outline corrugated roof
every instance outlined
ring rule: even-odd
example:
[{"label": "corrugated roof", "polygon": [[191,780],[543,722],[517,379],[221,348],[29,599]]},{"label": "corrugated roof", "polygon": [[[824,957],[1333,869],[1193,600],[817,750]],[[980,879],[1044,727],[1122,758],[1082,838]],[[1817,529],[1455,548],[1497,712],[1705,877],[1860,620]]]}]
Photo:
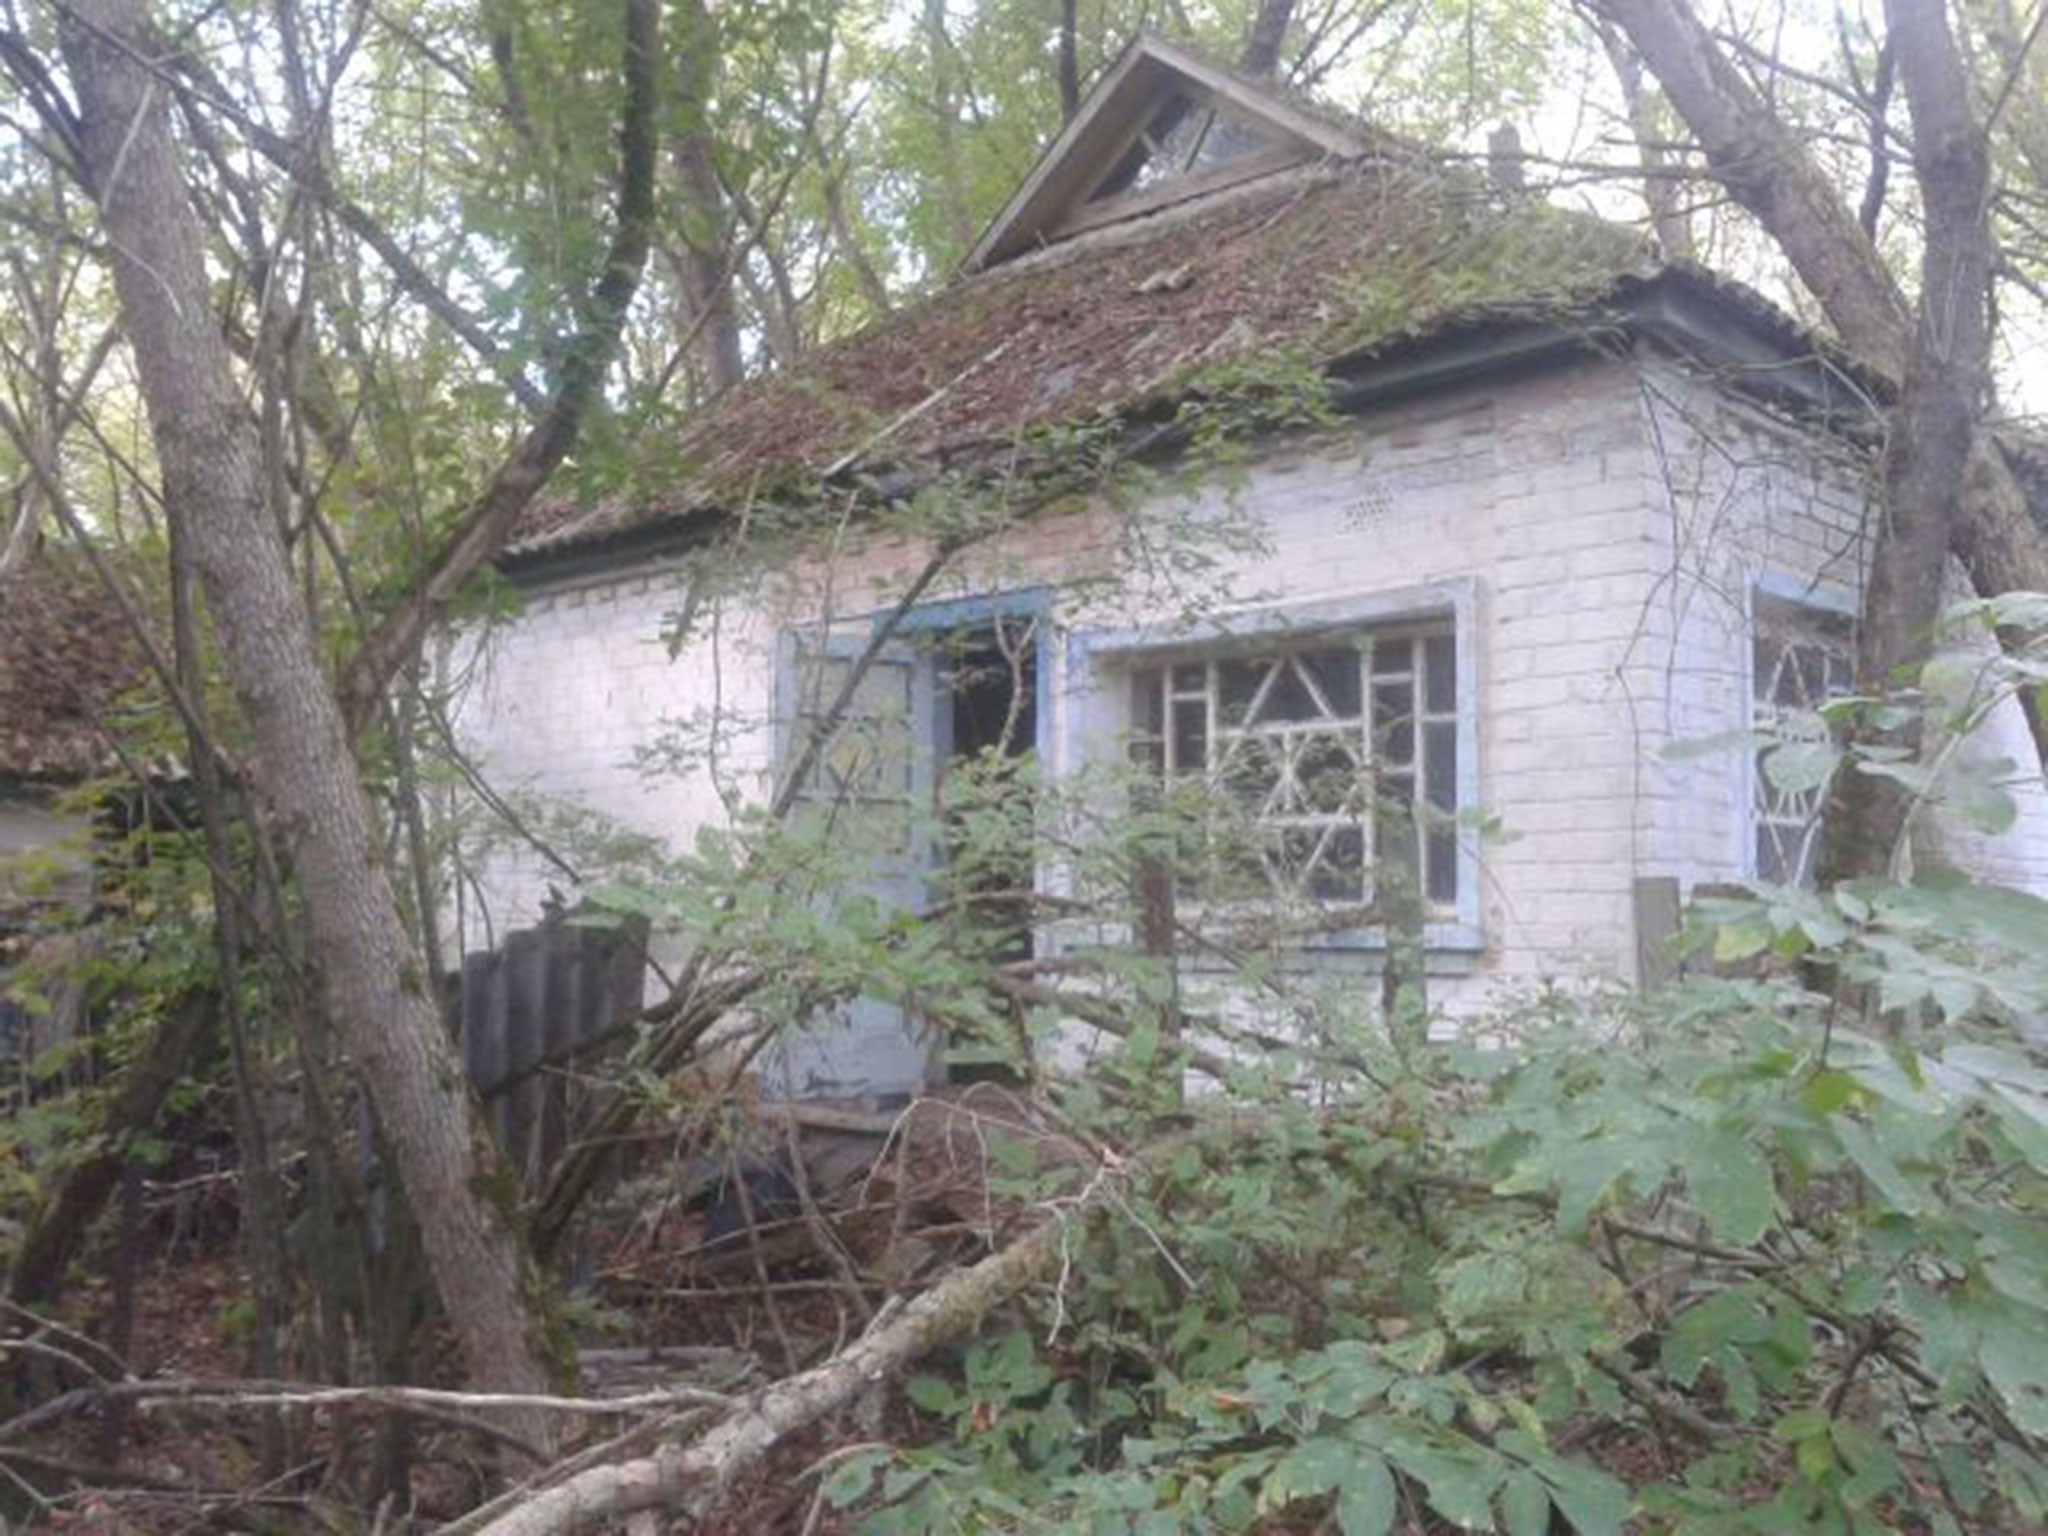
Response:
[{"label": "corrugated roof", "polygon": [[1490,314],[1562,315],[1655,268],[1649,247],[1635,231],[1525,198],[1499,198],[1468,174],[1412,161],[1374,160],[1289,173],[993,267],[814,355],[799,369],[746,383],[697,419],[679,444],[654,445],[641,493],[584,505],[561,499],[535,508],[517,534],[514,556],[536,556],[605,540],[641,526],[783,492],[801,494],[850,461],[904,466],[969,455],[1029,429],[1135,407],[1197,384],[1206,371],[1285,357],[1316,363],[1412,339]]}]

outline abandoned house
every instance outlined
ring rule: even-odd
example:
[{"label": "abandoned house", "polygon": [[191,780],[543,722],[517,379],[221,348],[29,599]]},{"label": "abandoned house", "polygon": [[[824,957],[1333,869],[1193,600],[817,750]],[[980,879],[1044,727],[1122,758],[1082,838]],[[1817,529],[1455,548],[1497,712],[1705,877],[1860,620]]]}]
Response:
[{"label": "abandoned house", "polygon": [[[1201,421],[1249,382],[1313,375],[1326,410],[1272,413],[1236,451],[1202,461],[1186,432],[1136,492],[1066,495],[965,550],[905,612],[849,712],[892,715],[900,761],[849,792],[928,797],[950,761],[991,743],[996,720],[1054,781],[1138,753],[1166,773],[1205,776],[1271,832],[1263,873],[1289,899],[1355,905],[1370,894],[1378,832],[1354,801],[1317,793],[1315,763],[1366,764],[1416,807],[1401,854],[1422,887],[1431,1004],[1454,1017],[1512,985],[1632,983],[1648,954],[1644,893],[1810,872],[1816,797],[1777,789],[1745,746],[1687,755],[1673,746],[1738,734],[1843,687],[1872,529],[1873,380],[1754,292],[1654,252],[1635,232],[1562,209],[1150,37],[1119,58],[938,294],[717,401],[673,444],[659,496],[549,506],[530,518],[499,569],[524,595],[516,616],[450,639],[466,740],[495,785],[582,807],[677,846],[776,784],[778,746],[805,712],[790,655],[846,656],[901,600],[928,553],[915,532],[834,541],[836,488],[907,500],[942,475],[1062,441],[1074,452],[1151,423]],[[914,1019],[855,1007],[788,1047],[781,1070],[809,1091],[905,1092],[943,1069]],[[1928,819],[1922,853],[2022,887],[2048,891],[2048,805],[2029,779],[2014,827],[1992,839]],[[699,552],[739,521],[777,511],[815,519],[816,543],[696,614]],[[514,849],[491,863],[465,916],[465,943],[532,918],[560,871]],[[1336,924],[1301,938],[1295,964],[1374,970],[1382,935]],[[664,731],[722,713],[713,761],[651,768]],[[1970,750],[2031,762],[2018,710],[1992,717]],[[1186,570],[1156,543],[1190,527],[1226,530]]]}]

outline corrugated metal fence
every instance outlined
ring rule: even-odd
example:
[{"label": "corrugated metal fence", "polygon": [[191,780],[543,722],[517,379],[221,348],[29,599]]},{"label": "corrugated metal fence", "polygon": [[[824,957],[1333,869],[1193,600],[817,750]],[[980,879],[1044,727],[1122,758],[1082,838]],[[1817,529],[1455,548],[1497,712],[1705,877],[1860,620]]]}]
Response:
[{"label": "corrugated metal fence", "polygon": [[499,950],[465,955],[454,1003],[465,1070],[484,1103],[493,1129],[521,1177],[530,1184],[554,1165],[567,1146],[578,1105],[577,1071],[597,1049],[620,1036],[641,1008],[646,948],[645,928],[597,928],[551,917],[539,926],[510,933]]}]

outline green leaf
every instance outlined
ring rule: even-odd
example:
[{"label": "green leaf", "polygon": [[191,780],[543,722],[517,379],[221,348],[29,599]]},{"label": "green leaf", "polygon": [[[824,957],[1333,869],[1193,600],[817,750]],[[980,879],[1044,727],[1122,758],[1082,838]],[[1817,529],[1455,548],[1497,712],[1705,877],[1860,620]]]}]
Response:
[{"label": "green leaf", "polygon": [[1501,1516],[1508,1536],[1547,1536],[1549,1529],[1550,1494],[1543,1481],[1531,1472],[1519,1472],[1510,1477],[1501,1495]]},{"label": "green leaf", "polygon": [[1815,1074],[1802,1089],[1800,1097],[1801,1103],[1809,1112],[1822,1117],[1834,1114],[1846,1106],[1859,1093],[1859,1086],[1855,1078],[1847,1073],[1834,1070],[1825,1070]]},{"label": "green leaf", "polygon": [[1831,1421],[1829,1415],[1819,1408],[1809,1407],[1788,1412],[1771,1427],[1774,1437],[1787,1442],[1799,1442],[1828,1434]]},{"label": "green leaf", "polygon": [[1638,1163],[1641,1149],[1627,1138],[1616,1137],[1578,1143],[1568,1149],[1557,1159],[1558,1189],[1557,1223],[1566,1232],[1582,1231],[1591,1210],[1615,1180],[1632,1170]]},{"label": "green leaf", "polygon": [[1667,761],[1681,763],[1740,750],[1746,752],[1754,749],[1760,738],[1758,731],[1742,729],[1674,741],[1664,745],[1659,754]]},{"label": "green leaf", "polygon": [[1835,1133],[1842,1148],[1879,1194],[1903,1215],[1920,1215],[1928,1213],[1927,1197],[1903,1172],[1860,1122],[1843,1118],[1834,1122]]},{"label": "green leaf", "polygon": [[1773,933],[1768,922],[1762,916],[1748,916],[1719,924],[1714,931],[1713,958],[1717,963],[1728,964],[1747,959],[1763,952],[1772,943]]},{"label": "green leaf", "polygon": [[[1949,798],[1955,810],[1974,830],[1995,837],[2009,830],[2017,819],[2018,807],[2014,797],[2000,784],[1971,774],[1962,778],[1952,787]],[[2012,766],[2008,760],[2003,766],[2009,774]]]},{"label": "green leaf", "polygon": [[1303,1441],[1282,1458],[1272,1473],[1269,1486],[1276,1487],[1283,1499],[1318,1496],[1336,1489],[1350,1476],[1356,1454],[1354,1448],[1346,1442],[1327,1437]]},{"label": "green leaf", "polygon": [[1798,1441],[1794,1448],[1794,1461],[1802,1476],[1811,1482],[1819,1482],[1829,1477],[1835,1469],[1835,1457],[1832,1442],[1828,1436],[1820,1435]]},{"label": "green leaf", "polygon": [[1554,1501],[1581,1536],[1620,1536],[1633,1507],[1633,1499],[1621,1484],[1606,1474],[1585,1466],[1565,1464],[1549,1472]]},{"label": "green leaf", "polygon": [[825,1479],[821,1491],[826,1504],[833,1510],[843,1510],[869,1495],[878,1468],[887,1460],[887,1452],[871,1450],[848,1456],[833,1467]]},{"label": "green leaf", "polygon": [[1775,1212],[1775,1187],[1771,1166],[1739,1132],[1718,1129],[1695,1141],[1686,1170],[1687,1184],[1703,1217],[1719,1240],[1744,1248],[1756,1242],[1773,1223]]},{"label": "green leaf", "polygon": [[1768,750],[1762,755],[1761,763],[1765,776],[1773,786],[1789,794],[1796,794],[1820,788],[1831,778],[1839,760],[1839,752],[1831,740],[1815,741],[1786,741]]},{"label": "green leaf", "polygon": [[1384,1460],[1370,1451],[1354,1450],[1350,1470],[1337,1490],[1336,1515],[1342,1536],[1383,1536],[1392,1529],[1398,1510],[1397,1492],[1392,1476]]},{"label": "green leaf", "polygon": [[1997,1390],[2014,1422],[2029,1434],[2048,1435],[2048,1329],[2042,1329],[2038,1315],[2030,1312],[2014,1315],[2002,1312],[1985,1330],[1979,1350],[1979,1362],[1988,1380]]},{"label": "green leaf", "polygon": [[942,1379],[927,1375],[913,1378],[906,1384],[905,1392],[913,1404],[925,1412],[937,1415],[951,1413],[961,1401],[954,1387]]}]

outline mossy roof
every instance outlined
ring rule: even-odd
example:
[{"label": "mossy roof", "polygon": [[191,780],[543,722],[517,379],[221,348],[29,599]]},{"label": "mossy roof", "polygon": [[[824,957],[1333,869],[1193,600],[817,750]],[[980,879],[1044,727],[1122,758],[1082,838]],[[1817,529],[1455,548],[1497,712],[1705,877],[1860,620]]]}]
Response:
[{"label": "mossy roof", "polygon": [[747,382],[700,416],[678,444],[661,445],[661,470],[641,474],[642,491],[585,504],[563,499],[537,507],[518,532],[514,554],[533,557],[606,540],[638,527],[769,497],[800,496],[852,462],[905,468],[957,461],[1004,443],[1025,429],[1125,412],[1167,399],[1216,369],[1286,360],[1323,364],[1409,343],[1450,326],[1498,315],[1545,317],[1583,311],[1620,283],[1655,271],[1653,253],[1636,231],[1524,197],[1501,198],[1472,175],[1415,158],[1369,160],[1292,173],[987,269],[814,354],[800,368]]},{"label": "mossy roof", "polygon": [[147,679],[146,662],[140,646],[89,564],[67,552],[50,551],[32,557],[0,581],[0,778],[37,782],[65,782],[85,777],[109,767],[108,737],[100,727],[122,695]]}]

